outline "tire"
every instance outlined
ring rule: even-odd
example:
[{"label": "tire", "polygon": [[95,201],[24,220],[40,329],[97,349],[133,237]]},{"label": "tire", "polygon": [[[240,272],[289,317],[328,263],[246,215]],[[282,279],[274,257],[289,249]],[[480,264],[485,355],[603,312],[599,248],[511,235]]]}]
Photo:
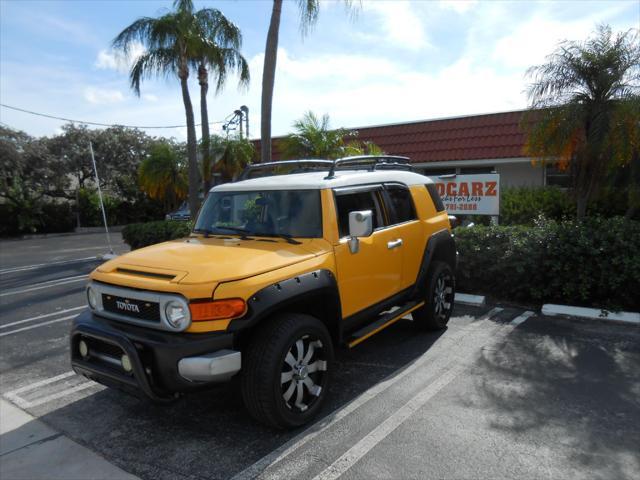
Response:
[{"label": "tire", "polygon": [[252,340],[243,354],[243,364],[241,378],[241,385],[243,401],[250,414],[257,420],[270,426],[282,429],[297,427],[307,423],[313,419],[324,403],[330,381],[331,365],[333,358],[333,348],[330,336],[324,324],[315,317],[302,314],[287,313],[274,316],[256,330]]},{"label": "tire", "polygon": [[455,297],[455,277],[451,267],[445,262],[435,261],[430,268],[424,297],[425,305],[412,313],[413,319],[418,328],[424,330],[439,330],[445,328],[450,318],[454,303]]}]

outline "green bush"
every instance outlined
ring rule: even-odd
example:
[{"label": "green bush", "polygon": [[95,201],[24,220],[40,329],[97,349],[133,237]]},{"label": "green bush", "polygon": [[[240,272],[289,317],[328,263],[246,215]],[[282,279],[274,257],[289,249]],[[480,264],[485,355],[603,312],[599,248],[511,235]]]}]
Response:
[{"label": "green bush", "polygon": [[123,239],[132,249],[136,249],[170,240],[188,236],[191,230],[191,222],[169,221],[155,221],[157,222],[140,223],[132,224],[125,226],[122,232]]},{"label": "green bush", "polygon": [[487,294],[495,298],[534,304],[557,303],[598,307],[602,308],[640,310],[640,222],[626,220],[620,217],[609,219],[593,218],[580,222],[572,220],[561,222],[539,219],[534,226],[479,226],[455,229],[457,246],[460,254],[457,277],[459,291]]},{"label": "green bush", "polygon": [[575,203],[566,192],[556,187],[507,187],[502,190],[500,201],[500,224],[505,225],[532,225],[536,219],[541,215],[549,219],[560,220],[564,218],[571,218],[575,216]]}]

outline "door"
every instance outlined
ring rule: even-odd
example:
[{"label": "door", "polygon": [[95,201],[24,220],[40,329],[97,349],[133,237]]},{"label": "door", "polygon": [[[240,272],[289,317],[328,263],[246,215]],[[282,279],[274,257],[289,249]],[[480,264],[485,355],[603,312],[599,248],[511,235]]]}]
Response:
[{"label": "door", "polygon": [[402,241],[402,273],[400,290],[411,287],[415,283],[426,245],[426,236],[424,232],[424,227],[418,219],[411,192],[407,186],[402,184],[385,184],[383,197],[390,224],[389,229],[394,232],[394,237]]},{"label": "door", "polygon": [[[334,193],[340,238],[339,243],[334,247],[338,280],[342,306],[342,316],[347,317],[386,299],[399,292],[401,288],[402,262],[402,244],[397,242],[397,233],[388,227],[388,223],[382,202],[382,187],[378,185],[345,189],[336,189]],[[373,214],[373,233],[369,237],[359,238],[359,247],[357,253],[352,253],[347,242],[349,233],[349,212],[361,210],[371,210]]]}]

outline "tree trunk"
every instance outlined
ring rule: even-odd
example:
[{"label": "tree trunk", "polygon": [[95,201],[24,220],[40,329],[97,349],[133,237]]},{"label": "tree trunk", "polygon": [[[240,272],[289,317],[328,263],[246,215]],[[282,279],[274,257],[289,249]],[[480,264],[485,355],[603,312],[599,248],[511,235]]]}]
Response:
[{"label": "tree trunk", "polygon": [[199,188],[199,180],[197,158],[197,153],[196,136],[194,114],[187,83],[188,74],[180,74],[180,80],[183,100],[185,108],[187,128],[187,142],[188,164],[188,199],[191,217],[194,220],[199,207],[199,200],[198,196]]},{"label": "tree trunk", "polygon": [[208,85],[208,71],[204,65],[200,63],[198,70],[198,78],[200,86],[201,129],[202,134],[201,138],[202,156],[203,193],[206,197],[211,187],[211,173],[212,167],[211,162],[210,139],[210,135],[208,117],[207,101]]},{"label": "tree trunk", "polygon": [[271,125],[273,96],[277,56],[279,29],[282,6],[282,0],[274,0],[273,3],[272,13],[267,37],[263,70],[262,87],[261,112],[261,162],[267,162],[271,161]]},{"label": "tree trunk", "polygon": [[586,211],[588,200],[588,195],[580,193],[578,193],[577,202],[577,208],[576,215],[578,220],[583,220],[586,216]]}]

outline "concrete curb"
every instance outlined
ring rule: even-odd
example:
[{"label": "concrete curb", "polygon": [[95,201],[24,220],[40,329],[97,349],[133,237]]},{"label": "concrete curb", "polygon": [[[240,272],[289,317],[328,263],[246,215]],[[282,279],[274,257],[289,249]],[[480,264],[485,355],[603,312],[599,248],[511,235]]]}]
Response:
[{"label": "concrete curb", "polygon": [[85,479],[136,480],[137,478],[109,462],[104,458],[49,427],[41,421],[1,398],[0,409],[2,420],[0,427],[0,436],[2,440],[0,447],[0,454],[3,458],[0,462],[0,478],[33,480],[57,478],[72,479]]},{"label": "concrete curb", "polygon": [[543,315],[552,316],[563,315],[579,317],[579,318],[594,319],[640,326],[640,313],[634,312],[612,312],[607,310],[591,308],[551,304],[544,304],[541,311]]},{"label": "concrete curb", "polygon": [[[28,234],[15,237],[11,237],[1,238],[2,241],[15,241],[37,239],[41,239],[61,237],[81,235],[89,234],[104,233],[104,227],[82,227],[71,232],[48,233],[44,234]],[[120,233],[125,226],[114,226],[109,228],[109,233]]]},{"label": "concrete curb", "polygon": [[467,305],[480,306],[485,304],[485,296],[478,295],[474,295],[462,293],[457,293],[456,291],[455,298],[455,303],[458,303]]}]

